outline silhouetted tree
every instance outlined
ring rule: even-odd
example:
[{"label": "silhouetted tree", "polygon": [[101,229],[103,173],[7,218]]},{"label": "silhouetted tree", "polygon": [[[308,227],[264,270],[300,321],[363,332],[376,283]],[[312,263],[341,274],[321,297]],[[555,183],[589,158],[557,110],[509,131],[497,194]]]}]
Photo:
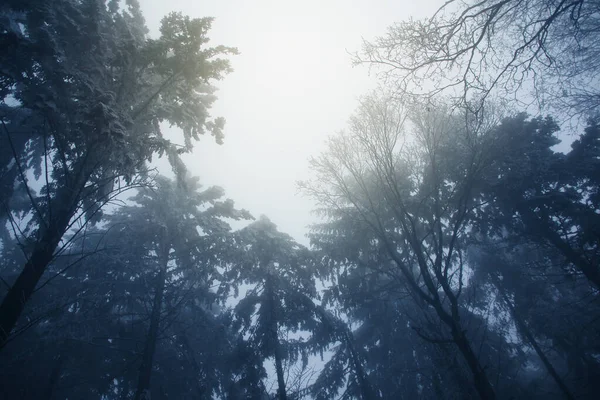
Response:
[{"label": "silhouetted tree", "polygon": [[[135,176],[147,170],[146,162],[154,155],[166,155],[177,170],[183,169],[178,154],[191,148],[192,142],[207,130],[221,143],[223,119],[210,120],[207,111],[214,99],[214,89],[208,82],[222,77],[229,69],[228,62],[217,57],[235,51],[226,47],[205,48],[211,19],[193,19],[174,13],[162,19],[160,39],[148,39],[139,6],[135,0],[127,1],[128,10],[121,10],[118,1],[88,0],[83,1],[63,0],[52,2],[29,0],[9,2],[2,7],[2,39],[8,46],[2,57],[2,121],[3,143],[8,143],[15,162],[1,165],[7,174],[3,179],[3,186],[18,180],[29,201],[26,210],[19,213],[8,213],[10,219],[21,218],[14,222],[14,233],[25,245],[26,262],[0,304],[0,345],[4,344],[41,277],[58,250],[63,236],[78,219],[90,220],[98,217],[99,210],[115,189],[130,185]],[[179,149],[161,135],[160,122],[168,122],[182,129],[186,148]],[[42,188],[37,194],[26,172],[31,167]],[[9,206],[9,199],[2,197],[4,210]]]},{"label": "silhouetted tree", "polygon": [[264,358],[274,358],[278,386],[277,399],[284,400],[288,398],[285,379],[284,362],[295,362],[301,355],[302,361],[306,365],[308,355],[307,340],[288,338],[287,335],[309,335],[319,323],[313,300],[317,296],[313,274],[313,263],[309,250],[298,244],[288,235],[278,232],[275,225],[263,216],[257,221],[244,228],[237,233],[239,254],[226,275],[234,285],[253,285],[235,307],[235,313],[238,318],[238,324],[243,333],[249,335],[249,339]]},{"label": "silhouetted tree", "polygon": [[375,65],[386,79],[388,86],[401,92],[431,99],[442,93],[453,96],[464,104],[470,104],[480,111],[483,101],[490,95],[499,96],[514,105],[526,106],[532,103],[541,108],[549,106],[566,112],[569,117],[577,114],[586,116],[598,112],[600,103],[596,77],[599,58],[598,5],[597,1],[563,0],[503,0],[459,1],[451,0],[444,3],[432,16],[422,19],[409,19],[392,25],[384,35],[364,44],[362,52],[356,55],[355,62]]},{"label": "silhouetted tree", "polygon": [[[386,251],[385,273],[394,277],[399,287],[408,289],[416,304],[428,311],[433,310],[445,329],[429,336],[423,333],[422,337],[434,343],[452,342],[457,346],[473,376],[475,386],[482,399],[495,398],[495,393],[461,320],[461,297],[465,284],[466,265],[463,258],[466,232],[478,202],[477,184],[488,162],[486,148],[487,126],[469,116],[452,115],[441,106],[436,110],[415,109],[408,115],[399,102],[387,97],[371,97],[363,100],[358,112],[351,120],[350,130],[330,139],[328,151],[311,163],[317,179],[303,187],[322,206],[322,214],[329,221],[317,228],[318,238],[340,243],[353,238],[357,229],[371,249]],[[357,248],[353,252],[357,258],[369,256]],[[347,256],[341,255],[340,265]],[[409,117],[412,131],[408,131]]]}]

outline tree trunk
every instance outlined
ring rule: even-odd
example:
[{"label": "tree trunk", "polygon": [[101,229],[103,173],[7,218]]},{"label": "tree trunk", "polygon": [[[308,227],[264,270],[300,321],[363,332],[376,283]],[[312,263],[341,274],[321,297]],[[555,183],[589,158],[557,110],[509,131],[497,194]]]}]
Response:
[{"label": "tree trunk", "polygon": [[197,378],[194,382],[195,382],[197,398],[199,400],[205,398],[205,394],[207,391],[205,385],[201,381],[202,370],[196,359],[194,355],[194,350],[191,345],[184,330],[181,328],[182,332],[180,336],[186,353],[188,353],[191,364],[195,374]]},{"label": "tree trunk", "polygon": [[434,370],[432,378],[432,384],[433,392],[438,399],[442,399],[445,398],[441,385],[441,380],[439,374]]},{"label": "tree trunk", "polygon": [[485,372],[472,348],[468,339],[466,336],[464,331],[460,329],[460,324],[455,324],[452,329],[452,333],[453,339],[467,363],[473,375],[474,381],[474,385],[479,395],[482,400],[492,400],[496,399],[495,392]]},{"label": "tree trunk", "polygon": [[84,169],[85,163],[84,159],[72,185],[66,185],[50,204],[44,215],[39,215],[39,219],[47,217],[47,226],[41,226],[42,233],[40,238],[35,245],[31,254],[23,269],[15,282],[11,287],[0,305],[0,349],[3,348],[12,330],[16,324],[35,288],[52,260],[55,251],[77,209],[77,205],[81,198],[84,187],[90,174]]},{"label": "tree trunk", "polygon": [[525,321],[521,318],[504,290],[501,283],[497,277],[490,273],[491,277],[502,298],[509,308],[516,324],[518,330],[527,340],[532,346],[548,372],[566,398],[570,400],[574,400],[576,399],[544,353],[538,344],[537,341],[529,329]]},{"label": "tree trunk", "polygon": [[166,281],[167,267],[169,256],[169,247],[166,233],[164,228],[159,257],[160,257],[160,267],[157,279],[156,287],[151,315],[150,325],[146,339],[140,369],[137,388],[134,398],[136,400],[150,400],[150,384],[153,366],[153,360],[159,331],[160,317],[163,302],[164,290]]},{"label": "tree trunk", "polygon": [[451,313],[447,312],[439,298],[435,297],[433,305],[441,321],[450,328],[453,343],[457,346],[469,369],[473,377],[473,382],[476,390],[482,400],[496,400],[496,395],[494,389],[487,376],[476,354],[472,348],[471,344],[461,324],[458,303],[456,297],[451,297],[449,292],[451,307]]},{"label": "tree trunk", "polygon": [[375,395],[366,377],[366,375],[354,347],[352,334],[348,330],[345,334],[346,343],[349,349],[352,363],[353,363],[356,373],[357,378],[361,392],[362,400],[375,400],[378,396]]},{"label": "tree trunk", "polygon": [[[495,391],[477,357],[460,323],[458,299],[453,293],[449,283],[439,270],[435,275],[443,288],[451,307],[450,311],[445,310],[444,300],[440,299],[438,292],[438,288],[431,275],[420,243],[417,239],[413,239],[412,248],[417,258],[421,276],[427,288],[429,295],[423,292],[415,280],[413,275],[405,268],[404,264],[398,257],[395,251],[386,240],[387,250],[406,278],[410,288],[419,302],[424,301],[433,307],[441,322],[451,329],[452,340],[462,354],[473,376],[474,385],[479,395],[482,400],[496,400]],[[406,233],[410,231],[405,229]],[[380,235],[385,238],[384,234]]]},{"label": "tree trunk", "polygon": [[278,396],[279,400],[286,400],[287,398],[284,375],[283,367],[282,362],[282,356],[280,347],[278,341],[275,345],[275,357],[276,371],[278,383]]},{"label": "tree trunk", "polygon": [[5,130],[5,135],[0,134],[0,204],[3,204],[0,208],[0,223],[5,224],[9,213],[9,202],[14,192],[15,182],[19,178],[20,171],[18,162],[20,162],[18,156],[24,154],[27,143],[32,136],[23,132],[12,135]]},{"label": "tree trunk", "polygon": [[56,360],[56,361],[51,373],[48,384],[45,391],[45,397],[47,400],[51,400],[53,396],[55,389],[61,374],[66,357],[61,353]]},{"label": "tree trunk", "polygon": [[556,232],[546,221],[539,217],[525,205],[519,205],[517,210],[522,216],[524,222],[529,233],[538,236],[540,236],[554,246],[565,258],[569,262],[579,269],[590,282],[594,285],[596,289],[600,289],[600,267],[589,262]]},{"label": "tree trunk", "polygon": [[54,252],[59,244],[71,218],[73,213],[69,213],[68,210],[64,210],[58,218],[50,222],[41,239],[36,244],[32,253],[18,277],[6,295],[0,306],[0,349],[4,346],[12,330],[16,324],[27,302],[33,293],[38,283],[52,259]]},{"label": "tree trunk", "polygon": [[287,400],[287,396],[285,384],[283,365],[283,356],[281,352],[281,349],[278,338],[278,325],[277,314],[275,308],[275,302],[271,279],[268,275],[266,282],[266,294],[268,298],[271,316],[271,324],[270,328],[271,338],[271,343],[273,347],[274,353],[276,372],[278,384],[278,395],[277,393],[278,400]]},{"label": "tree trunk", "polygon": [[24,309],[26,303],[31,296],[36,286],[53,257],[53,254],[62,236],[61,234],[53,232],[49,230],[42,240],[36,245],[32,254],[15,282],[11,287],[0,306],[0,349],[4,346],[11,332]]}]

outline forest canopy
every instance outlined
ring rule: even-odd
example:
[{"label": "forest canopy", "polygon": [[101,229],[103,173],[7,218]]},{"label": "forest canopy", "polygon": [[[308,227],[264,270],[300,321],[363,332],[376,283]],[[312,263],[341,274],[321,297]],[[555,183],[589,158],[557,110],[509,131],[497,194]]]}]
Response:
[{"label": "forest canopy", "polygon": [[[231,72],[238,49],[209,43],[213,19],[174,12],[163,17],[157,36],[150,35],[138,0],[7,0],[0,9],[0,399],[321,399],[592,399],[600,390],[600,119],[598,112],[598,1],[495,0],[448,2],[426,20],[401,20],[380,37],[366,42],[353,61],[370,65],[381,73],[380,88],[362,96],[345,129],[328,137],[323,151],[310,159],[311,178],[298,183],[301,192],[314,201],[316,218],[310,227],[308,247],[282,231],[268,218],[238,207],[220,186],[204,185],[182,160],[205,135],[225,146],[225,119],[211,115],[219,82]],[[577,120],[575,133],[566,130],[564,120]],[[166,159],[168,168],[156,167],[156,159]]]}]

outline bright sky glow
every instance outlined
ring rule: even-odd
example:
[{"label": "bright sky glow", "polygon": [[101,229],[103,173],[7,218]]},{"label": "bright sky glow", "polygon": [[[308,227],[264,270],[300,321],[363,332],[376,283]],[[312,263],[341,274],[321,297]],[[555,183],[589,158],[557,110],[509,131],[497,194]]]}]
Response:
[{"label": "bright sky glow", "polygon": [[212,45],[236,46],[242,54],[232,57],[233,73],[217,84],[219,100],[213,110],[213,115],[226,117],[225,145],[217,146],[207,137],[198,143],[193,154],[184,158],[192,173],[199,176],[204,185],[221,185],[240,208],[246,208],[256,216],[265,214],[284,231],[306,244],[307,225],[314,221],[309,212],[314,206],[297,192],[296,181],[309,178],[308,159],[320,153],[325,138],[344,128],[347,120],[357,105],[357,98],[376,86],[375,80],[365,67],[352,67],[349,53],[361,49],[362,38],[370,39],[385,32],[387,26],[411,16],[418,18],[430,15],[443,1],[435,0],[415,2],[407,0],[392,1],[374,0],[349,1],[331,0],[276,1],[272,0],[140,0],[151,34],[157,36],[160,19],[170,11],[180,11],[192,17],[216,17],[210,36]]}]

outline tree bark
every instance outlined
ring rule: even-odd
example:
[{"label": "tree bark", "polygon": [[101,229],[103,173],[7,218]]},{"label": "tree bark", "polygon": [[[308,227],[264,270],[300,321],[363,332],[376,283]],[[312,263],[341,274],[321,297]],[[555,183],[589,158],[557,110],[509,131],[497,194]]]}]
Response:
[{"label": "tree bark", "polygon": [[527,340],[534,349],[546,369],[566,398],[570,400],[575,400],[575,398],[550,361],[540,347],[532,333],[529,329],[526,323],[521,317],[506,294],[502,285],[498,278],[492,274],[490,275],[494,284],[498,290],[502,298],[509,308],[516,324],[518,330]]},{"label": "tree bark", "polygon": [[23,132],[12,135],[4,128],[5,135],[0,135],[0,204],[3,204],[0,208],[0,222],[4,224],[9,213],[9,202],[14,192],[15,182],[18,178],[20,169],[18,156],[24,154],[24,150],[28,142],[32,136]]},{"label": "tree bark", "polygon": [[431,297],[425,295],[417,285],[410,273],[406,272],[401,262],[397,257],[393,250],[388,250],[389,253],[400,268],[410,284],[412,289],[417,296],[420,301],[424,301],[433,307],[441,322],[451,329],[452,341],[446,340],[443,342],[451,342],[457,345],[472,374],[475,388],[482,400],[496,400],[495,391],[489,380],[462,327],[460,320],[458,301],[457,297],[453,294],[447,282],[446,283],[444,289],[450,303],[451,310],[447,311],[437,293],[436,288],[432,278],[429,273],[426,263],[423,259],[422,253],[419,245],[416,245],[415,252],[419,258],[419,263],[422,275],[427,284],[429,293]]},{"label": "tree bark", "polygon": [[277,379],[278,383],[278,400],[287,400],[287,396],[285,384],[283,365],[283,357],[278,337],[278,325],[277,314],[275,308],[275,302],[271,279],[269,275],[266,281],[266,294],[268,298],[271,316],[271,324],[270,328],[271,338],[271,342],[273,346]]},{"label": "tree bark", "polygon": [[4,347],[12,330],[24,309],[26,303],[31,296],[37,284],[53,257],[53,254],[62,236],[60,234],[48,231],[48,233],[36,246],[32,254],[15,282],[11,287],[0,306],[0,348]]},{"label": "tree bark", "polygon": [[466,336],[464,331],[460,330],[460,325],[457,324],[452,327],[452,333],[453,339],[467,363],[473,375],[474,381],[474,385],[479,395],[482,400],[495,400],[496,398],[495,392],[486,374],[470,344],[469,340]]},{"label": "tree bark", "polygon": [[194,382],[195,382],[197,398],[199,400],[205,398],[205,394],[207,391],[205,385],[201,381],[202,370],[196,359],[194,355],[194,350],[191,345],[183,328],[180,337],[181,337],[181,341],[185,349],[189,356],[190,361],[195,374],[197,378]]},{"label": "tree bark", "polygon": [[540,236],[545,239],[558,250],[565,258],[569,262],[579,269],[590,282],[594,285],[596,289],[600,289],[600,267],[589,262],[555,231],[546,221],[539,217],[525,205],[518,205],[517,210],[521,215],[525,224],[528,233],[536,236]]},{"label": "tree bark", "polygon": [[26,304],[32,295],[39,281],[53,258],[54,252],[61,240],[74,213],[70,208],[63,208],[58,216],[49,222],[49,226],[45,230],[41,238],[36,244],[31,255],[25,265],[23,269],[3,300],[0,306],[0,349],[4,346],[11,332],[23,311]]},{"label": "tree bark", "polygon": [[354,347],[352,334],[348,330],[345,334],[346,343],[350,352],[351,359],[355,369],[358,382],[360,387],[362,399],[365,400],[374,400],[379,397],[375,395],[366,377],[366,375]]},{"label": "tree bark", "polygon": [[136,400],[150,400],[150,385],[153,366],[153,362],[159,330],[160,318],[162,307],[169,255],[169,247],[165,228],[161,239],[160,260],[160,267],[157,280],[151,315],[150,325],[146,339],[139,373],[137,389],[134,398]]},{"label": "tree bark", "polygon": [[45,399],[50,400],[53,398],[53,394],[61,374],[66,357],[61,353],[56,360],[54,366],[50,375],[49,381],[45,391]]},{"label": "tree bark", "polygon": [[275,357],[276,371],[278,383],[278,396],[279,400],[287,400],[287,396],[286,392],[284,374],[282,362],[282,356],[280,347],[278,341],[275,344]]},{"label": "tree bark", "polygon": [[[45,210],[45,215],[40,215],[39,218],[47,218],[45,226],[40,226],[41,236],[35,245],[29,258],[14,284],[11,287],[0,305],[0,349],[4,347],[9,336],[23,311],[26,304],[32,295],[37,285],[53,258],[54,253],[69,225],[78,207],[86,183],[91,173],[85,158],[80,161],[74,169],[77,172],[72,182],[67,181],[56,197]],[[37,206],[32,203],[33,208]]]}]

